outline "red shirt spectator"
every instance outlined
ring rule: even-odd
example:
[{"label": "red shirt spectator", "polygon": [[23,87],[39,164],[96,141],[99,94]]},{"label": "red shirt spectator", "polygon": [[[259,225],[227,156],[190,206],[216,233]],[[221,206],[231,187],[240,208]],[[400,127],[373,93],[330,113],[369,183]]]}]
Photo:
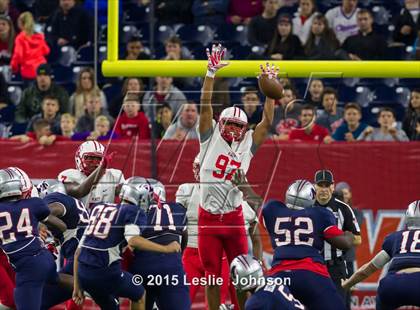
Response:
[{"label": "red shirt spectator", "polygon": [[115,128],[115,132],[122,138],[129,138],[136,135],[141,139],[150,139],[150,133],[149,122],[144,112],[140,112],[140,103],[139,99],[138,94],[132,93],[128,93],[124,99],[123,108],[124,112],[122,114],[118,119]]},{"label": "red shirt spectator", "polygon": [[289,140],[314,141],[323,141],[324,138],[329,135],[329,133],[327,129],[316,124],[314,124],[309,132],[303,128],[295,129],[292,130],[289,135]]},{"label": "red shirt spectator", "polygon": [[18,21],[21,31],[15,40],[14,50],[11,62],[11,66],[14,73],[20,72],[21,76],[25,79],[36,79],[36,71],[39,65],[47,62],[45,56],[50,53],[50,49],[47,45],[43,34],[37,33],[34,32],[34,22],[32,14],[27,12],[21,14]]},{"label": "red shirt spectator", "polygon": [[325,137],[329,136],[328,129],[318,125],[315,123],[316,119],[316,115],[315,111],[313,107],[309,105],[303,106],[299,117],[301,124],[301,128],[291,130],[289,136],[289,140],[313,141],[320,142],[324,141]]},{"label": "red shirt spectator", "polygon": [[252,17],[256,16],[261,14],[263,10],[262,0],[231,0],[228,13],[228,22],[235,24],[244,24],[248,25]]}]

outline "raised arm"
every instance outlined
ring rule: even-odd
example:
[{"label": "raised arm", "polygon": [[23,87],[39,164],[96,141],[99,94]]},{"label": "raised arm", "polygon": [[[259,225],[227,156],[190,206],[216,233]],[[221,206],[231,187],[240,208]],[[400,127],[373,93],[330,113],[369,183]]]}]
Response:
[{"label": "raised arm", "polygon": [[[275,100],[266,96],[263,113],[262,119],[257,125],[253,134],[253,139],[254,147],[259,147],[265,140],[270,130],[273,121],[274,113],[274,106]],[[279,68],[273,65],[271,66],[267,63],[265,68],[263,65],[260,66],[261,70],[260,78],[263,75],[268,75],[269,79],[276,79],[279,71]]]},{"label": "raised arm", "polygon": [[206,50],[208,59],[208,68],[206,76],[204,80],[201,96],[200,102],[201,106],[200,108],[199,129],[200,135],[207,133],[212,128],[213,111],[211,103],[212,94],[214,85],[214,80],[217,70],[218,70],[228,65],[228,63],[222,61],[226,51],[227,50],[220,45],[213,45],[210,53],[209,49]]}]

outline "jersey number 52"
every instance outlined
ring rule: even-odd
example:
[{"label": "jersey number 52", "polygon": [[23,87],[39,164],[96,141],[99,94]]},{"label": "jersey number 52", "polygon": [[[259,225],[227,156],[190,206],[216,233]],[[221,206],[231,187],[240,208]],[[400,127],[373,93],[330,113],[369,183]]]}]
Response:
[{"label": "jersey number 52", "polygon": [[[289,217],[277,217],[274,228],[274,233],[279,237],[274,239],[277,246],[285,246],[290,244],[295,245],[303,245],[312,246],[314,241],[313,234],[314,230],[313,227],[313,223],[311,219],[307,217],[298,217],[294,219]],[[291,229],[281,228],[282,224],[288,223],[293,222],[294,227]]]}]

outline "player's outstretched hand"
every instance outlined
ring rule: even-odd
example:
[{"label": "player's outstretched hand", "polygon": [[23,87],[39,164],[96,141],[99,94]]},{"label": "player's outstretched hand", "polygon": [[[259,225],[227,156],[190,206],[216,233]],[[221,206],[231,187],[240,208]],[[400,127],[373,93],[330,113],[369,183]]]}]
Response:
[{"label": "player's outstretched hand", "polygon": [[181,252],[181,248],[180,244],[176,241],[171,242],[170,244],[166,245],[166,248],[168,252],[166,253],[174,253]]},{"label": "player's outstretched hand", "polygon": [[83,290],[77,288],[73,290],[72,298],[75,303],[79,306],[83,304],[85,298]]},{"label": "player's outstretched hand", "polygon": [[112,152],[103,157],[101,165],[104,169],[108,168],[110,165],[114,156],[115,156],[116,152]]},{"label": "player's outstretched hand", "polygon": [[268,62],[265,65],[265,67],[262,63],[260,66],[260,75],[257,77],[259,78],[262,76],[266,75],[270,79],[276,79],[280,71],[279,67],[278,67],[273,64],[269,65],[271,64]]},{"label": "player's outstretched hand", "polygon": [[212,77],[214,77],[214,76],[218,70],[228,65],[229,63],[225,61],[223,61],[223,59],[226,53],[226,48],[223,48],[221,44],[216,45],[214,43],[212,46],[211,52],[207,47],[206,52],[208,59],[208,75]]}]

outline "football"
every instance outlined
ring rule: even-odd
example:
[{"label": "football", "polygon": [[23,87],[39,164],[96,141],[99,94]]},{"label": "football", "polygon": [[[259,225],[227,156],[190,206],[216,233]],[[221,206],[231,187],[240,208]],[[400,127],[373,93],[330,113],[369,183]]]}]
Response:
[{"label": "football", "polygon": [[267,75],[263,75],[258,79],[258,83],[260,90],[265,96],[276,100],[281,98],[283,94],[283,88],[279,81],[276,79],[270,79]]}]

